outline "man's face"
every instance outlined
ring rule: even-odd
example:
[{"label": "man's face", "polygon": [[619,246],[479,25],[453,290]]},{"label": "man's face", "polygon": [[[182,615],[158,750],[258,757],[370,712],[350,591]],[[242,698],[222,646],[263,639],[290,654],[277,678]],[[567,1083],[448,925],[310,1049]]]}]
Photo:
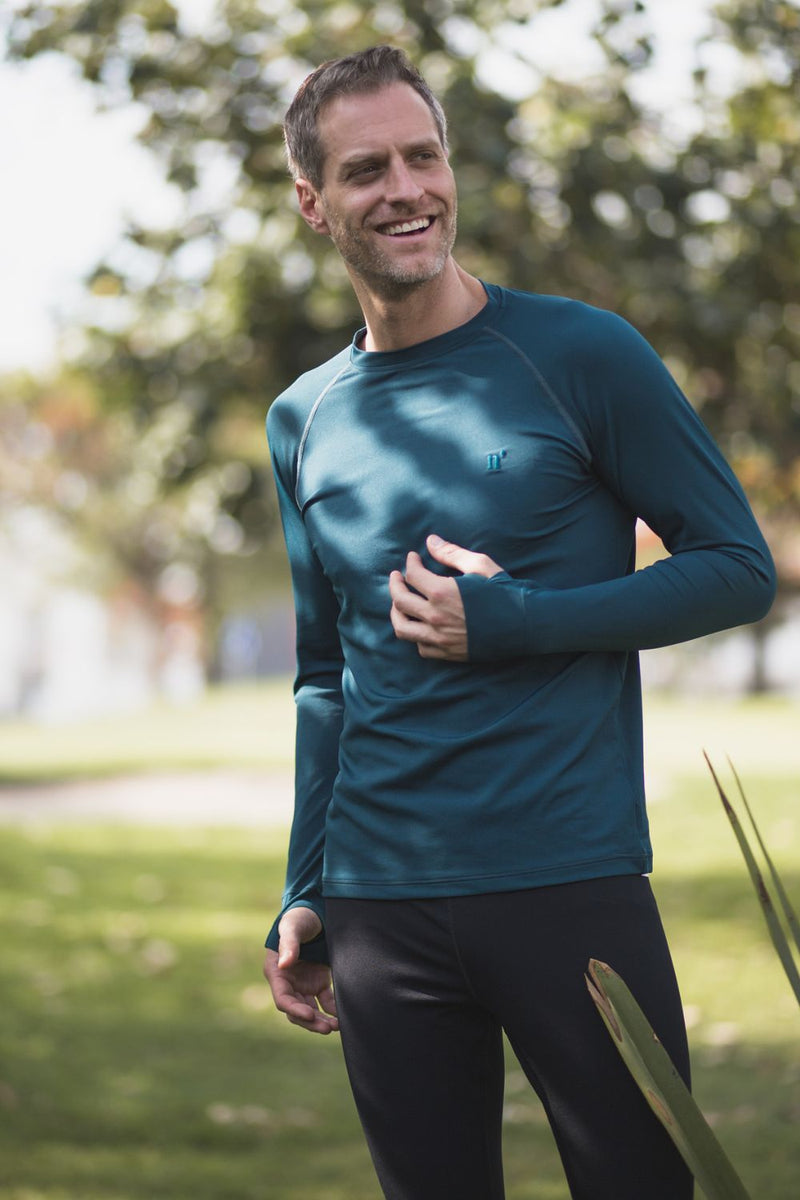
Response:
[{"label": "man's face", "polygon": [[439,137],[433,116],[423,98],[409,85],[398,82],[372,93],[341,97],[329,103],[320,114],[317,127],[326,154],[321,192],[313,192],[314,221],[303,211],[311,226],[330,235],[352,274],[376,292],[391,295],[439,276],[447,262],[455,237],[457,208],[455,182]]}]

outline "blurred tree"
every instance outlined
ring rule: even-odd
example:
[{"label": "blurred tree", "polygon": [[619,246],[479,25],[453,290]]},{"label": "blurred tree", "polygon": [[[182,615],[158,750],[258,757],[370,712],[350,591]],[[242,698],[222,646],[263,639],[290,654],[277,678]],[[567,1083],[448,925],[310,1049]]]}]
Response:
[{"label": "blurred tree", "polygon": [[[263,424],[268,403],[297,373],[338,350],[359,324],[358,309],[339,257],[325,241],[309,237],[295,210],[283,155],[281,119],[299,81],[321,60],[388,37],[408,47],[460,115],[453,128],[464,168],[480,186],[492,187],[515,143],[504,129],[515,113],[514,103],[475,84],[472,58],[451,51],[444,29],[454,13],[422,3],[378,6],[369,23],[354,4],[228,1],[200,32],[183,25],[176,9],[162,0],[27,6],[15,15],[9,31],[10,54],[23,58],[54,51],[69,55],[96,87],[99,105],[137,103],[147,115],[140,137],[162,161],[165,178],[183,194],[183,220],[173,229],[135,227],[88,279],[97,317],[72,368],[85,375],[109,434],[106,444],[109,468],[97,476],[100,493],[75,518],[146,586],[156,586],[161,572],[178,559],[202,574],[206,601],[213,605],[230,574],[231,559],[259,551],[275,522]],[[490,254],[499,216],[485,208],[477,216],[473,257]],[[501,5],[473,2],[475,30],[506,15]],[[517,185],[517,225],[525,225],[524,187]]]},{"label": "blurred tree", "polygon": [[[481,56],[511,26],[530,23],[563,0],[384,0],[368,12],[346,0],[221,0],[214,19],[197,29],[166,0],[80,0],[67,4],[30,3],[10,21],[9,53],[24,58],[55,50],[75,60],[105,106],[134,102],[147,114],[140,138],[163,163],[164,175],[183,195],[183,220],[173,229],[130,228],[123,244],[98,266],[88,284],[108,316],[88,330],[76,370],[88,375],[103,410],[125,434],[112,481],[129,499],[117,511],[130,563],[145,578],[187,554],[210,579],[217,556],[249,554],[262,545],[274,520],[262,421],[269,402],[295,375],[338,350],[361,321],[341,262],[328,243],[307,233],[295,211],[282,154],[281,117],[300,79],[323,60],[384,39],[406,47],[440,94],[450,117],[453,160],[460,186],[459,258],[470,271],[511,286],[570,295],[622,312],[655,344],[721,441],[759,507],[769,513],[786,578],[799,567],[789,531],[800,502],[800,305],[793,279],[800,252],[800,14],[793,2],[734,0],[718,5],[712,35],[697,51],[696,90],[700,132],[682,139],[636,100],[633,82],[652,57],[646,5],[636,0],[606,0],[593,35],[605,54],[606,69],[578,84],[538,75],[529,95],[518,101],[485,80]],[[740,78],[731,96],[716,94],[703,65],[709,46],[734,52]]]}]

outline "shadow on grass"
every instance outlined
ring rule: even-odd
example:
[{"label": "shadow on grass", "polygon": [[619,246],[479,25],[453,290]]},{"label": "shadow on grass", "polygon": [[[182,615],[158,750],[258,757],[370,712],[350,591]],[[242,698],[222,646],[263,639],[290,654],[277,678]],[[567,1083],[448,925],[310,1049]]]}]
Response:
[{"label": "shadow on grass", "polygon": [[[263,936],[279,899],[282,853],[273,841],[246,831],[172,831],[117,827],[55,828],[5,832],[0,850],[0,909],[4,952],[0,960],[0,1141],[4,1163],[2,1200],[379,1200],[379,1194],[348,1090],[337,1038],[312,1037],[288,1025],[274,1011],[260,973]],[[699,1045],[695,1057],[695,1088],[754,1196],[762,1200],[788,1200],[797,1191],[798,1074],[796,1050],[788,1042],[751,1039]],[[746,879],[721,876],[660,881],[658,892],[666,917],[678,932],[708,928],[718,953],[760,931]],[[510,1063],[506,1140],[508,1200],[568,1200],[566,1186],[541,1108]]]}]

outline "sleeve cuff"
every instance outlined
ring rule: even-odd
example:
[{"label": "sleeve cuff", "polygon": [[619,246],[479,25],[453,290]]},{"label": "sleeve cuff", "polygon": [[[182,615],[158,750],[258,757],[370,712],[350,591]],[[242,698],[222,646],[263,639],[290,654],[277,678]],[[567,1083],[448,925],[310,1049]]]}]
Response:
[{"label": "sleeve cuff", "polygon": [[475,574],[466,574],[456,578],[464,607],[467,630],[468,661],[473,662],[485,662],[517,657],[532,653],[527,645],[526,626],[525,588],[531,586],[514,579],[504,571],[489,578]]},{"label": "sleeve cuff", "polygon": [[329,965],[330,959],[324,928],[324,908],[319,903],[306,900],[298,900],[286,906],[279,914],[272,926],[265,941],[265,947],[277,952],[279,944],[278,925],[283,915],[292,908],[301,906],[311,908],[319,917],[323,924],[323,931],[310,941],[302,944],[300,950],[300,957],[302,961],[309,961]]}]

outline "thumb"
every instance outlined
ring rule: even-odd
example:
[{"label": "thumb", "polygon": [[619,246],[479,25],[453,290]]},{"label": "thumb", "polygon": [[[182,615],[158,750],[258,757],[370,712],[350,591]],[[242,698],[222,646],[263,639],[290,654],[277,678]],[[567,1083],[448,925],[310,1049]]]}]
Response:
[{"label": "thumb", "polygon": [[280,932],[278,947],[278,966],[281,968],[289,967],[299,960],[300,945],[298,938],[292,928]]},{"label": "thumb", "polygon": [[300,959],[300,944],[311,940],[322,930],[322,923],[314,911],[304,906],[297,906],[284,914],[278,926],[279,940],[279,967],[289,967]]},{"label": "thumb", "polygon": [[427,549],[433,558],[444,565],[454,568],[464,574],[477,574],[488,578],[503,570],[499,565],[486,555],[469,550],[454,543],[447,542],[435,534],[430,534],[426,540]]}]

